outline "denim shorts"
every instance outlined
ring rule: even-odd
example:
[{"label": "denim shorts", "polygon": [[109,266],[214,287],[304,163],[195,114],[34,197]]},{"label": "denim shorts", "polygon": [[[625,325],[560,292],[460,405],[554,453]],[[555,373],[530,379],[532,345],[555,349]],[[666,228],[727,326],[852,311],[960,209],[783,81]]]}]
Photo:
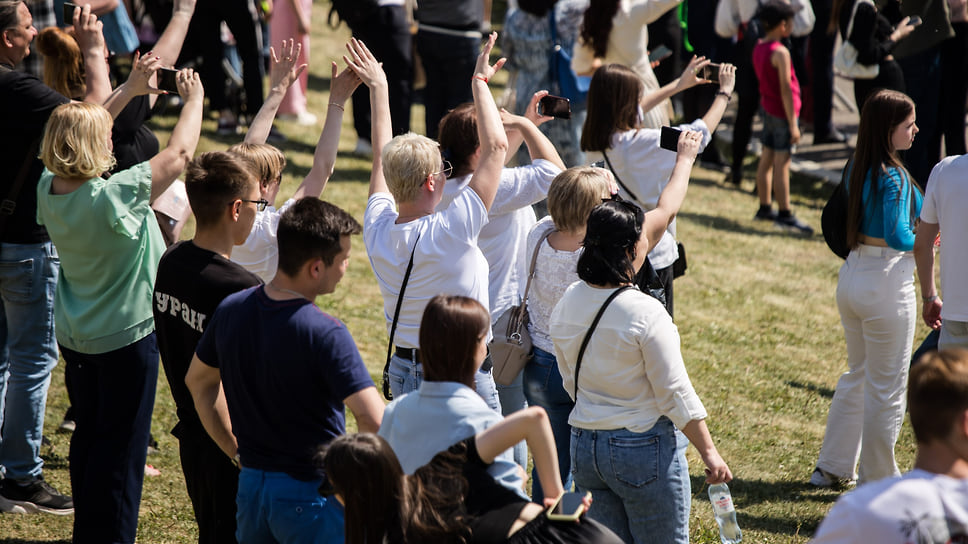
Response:
[{"label": "denim shorts", "polygon": [[762,132],[760,137],[763,147],[771,149],[778,152],[790,152],[792,147],[789,126],[785,118],[776,117],[765,112],[761,107],[760,114],[763,124]]}]

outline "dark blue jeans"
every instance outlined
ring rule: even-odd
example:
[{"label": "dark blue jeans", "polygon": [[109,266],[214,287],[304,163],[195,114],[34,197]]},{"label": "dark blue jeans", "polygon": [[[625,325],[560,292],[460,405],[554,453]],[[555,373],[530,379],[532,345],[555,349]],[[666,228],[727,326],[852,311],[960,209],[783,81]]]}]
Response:
[{"label": "dark blue jeans", "polygon": [[75,508],[73,537],[75,542],[134,543],[136,534],[150,426],[158,374],[159,356],[155,332],[146,337],[125,347],[102,354],[83,354],[60,346],[65,363],[67,388],[77,428],[72,436],[69,455],[71,483]]},{"label": "dark blue jeans", "polygon": [[426,135],[436,140],[439,121],[449,110],[463,103],[472,101],[471,81],[480,47],[480,39],[447,35],[420,30],[417,34],[416,44],[426,76],[424,92]]}]

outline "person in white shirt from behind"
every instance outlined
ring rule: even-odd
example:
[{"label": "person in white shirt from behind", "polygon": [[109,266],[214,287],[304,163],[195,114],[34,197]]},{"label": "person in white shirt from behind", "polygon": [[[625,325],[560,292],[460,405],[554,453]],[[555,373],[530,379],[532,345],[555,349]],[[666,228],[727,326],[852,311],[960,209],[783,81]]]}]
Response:
[{"label": "person in white shirt from behind", "polygon": [[[545,199],[553,178],[565,168],[563,162],[551,141],[537,127],[552,118],[538,114],[538,101],[549,92],[539,91],[533,95],[525,116],[516,116],[502,109],[501,116],[508,135],[510,159],[523,141],[527,146],[533,164],[512,168],[504,167],[494,201],[488,213],[488,223],[479,231],[478,244],[489,266],[488,284],[491,324],[496,323],[505,312],[520,302],[527,277],[530,257],[524,253],[527,234],[537,220],[531,205]],[[477,123],[474,103],[457,106],[441,119],[438,136],[443,155],[454,167],[453,177],[444,185],[444,196],[435,209],[444,210],[462,192],[466,190],[480,158]],[[506,415],[526,407],[521,374],[509,385],[496,384],[502,413]],[[515,462],[527,467],[527,448],[522,441],[515,449]]]},{"label": "person in white shirt from behind", "polygon": [[908,404],[911,424],[917,441],[917,452],[913,470],[899,477],[890,477],[863,485],[840,498],[819,527],[812,543],[817,544],[859,544],[863,543],[894,544],[940,544],[968,542],[968,349],[954,348],[927,353],[912,367],[908,387]]}]

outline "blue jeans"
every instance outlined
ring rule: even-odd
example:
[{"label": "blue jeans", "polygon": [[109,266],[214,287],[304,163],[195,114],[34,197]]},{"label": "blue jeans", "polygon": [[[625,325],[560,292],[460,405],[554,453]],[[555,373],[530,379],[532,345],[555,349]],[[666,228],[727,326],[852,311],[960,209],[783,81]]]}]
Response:
[{"label": "blue jeans", "polygon": [[[575,404],[563,388],[561,375],[554,355],[534,346],[531,357],[523,372],[525,396],[529,405],[543,407],[548,414],[557,450],[559,467],[562,482],[565,490],[570,490],[572,484],[571,459],[568,453],[571,429],[567,421]],[[543,492],[536,470],[532,470],[532,499],[540,503],[543,497]]]},{"label": "blue jeans", "polygon": [[[507,416],[515,412],[526,408],[527,406],[523,389],[523,372],[521,372],[510,385],[503,385],[495,383],[499,399],[502,415]],[[513,453],[514,461],[519,465],[526,468],[528,459],[527,446],[525,441],[521,441],[513,447]]]},{"label": "blue jeans", "polygon": [[588,516],[608,527],[627,543],[675,543],[688,544],[688,523],[690,511],[691,490],[685,451],[689,440],[663,415],[650,430],[639,434],[626,429],[610,430],[588,430],[577,428],[572,430],[570,451],[575,483],[580,492],[592,491],[595,506],[589,510]]},{"label": "blue jeans", "polygon": [[265,471],[243,467],[240,471],[237,500],[237,528],[236,537],[239,543],[290,543],[341,544],[344,540],[344,510],[337,500],[321,496],[317,490],[322,480],[300,481],[284,473]]},{"label": "blue jeans", "polygon": [[59,268],[59,257],[51,242],[37,244],[0,244],[0,467],[8,478],[19,480],[34,480],[42,474],[42,461],[39,455],[50,375],[58,360],[57,346],[54,336],[54,298]]},{"label": "blue jeans", "polygon": [[[395,353],[391,358],[388,372],[391,392],[394,400],[418,389],[423,380],[423,369],[421,363],[415,363],[407,359],[399,357]],[[500,414],[501,408],[498,392],[490,370],[486,371],[480,370],[476,375],[476,391],[484,399],[488,406]]]}]

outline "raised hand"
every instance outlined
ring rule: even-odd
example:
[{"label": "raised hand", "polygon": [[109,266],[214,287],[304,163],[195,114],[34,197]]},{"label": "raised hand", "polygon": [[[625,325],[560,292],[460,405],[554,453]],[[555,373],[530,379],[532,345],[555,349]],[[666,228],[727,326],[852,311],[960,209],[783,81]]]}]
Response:
[{"label": "raised hand", "polygon": [[699,151],[702,139],[702,133],[697,131],[683,130],[678,140],[677,153],[678,157],[691,159],[695,159]]},{"label": "raised hand", "polygon": [[736,66],[726,63],[720,64],[719,77],[720,90],[728,94],[732,94],[735,86],[736,70]]},{"label": "raised hand", "polygon": [[490,53],[494,46],[497,38],[497,32],[492,32],[488,37],[487,41],[482,48],[482,50],[478,57],[473,78],[477,79],[481,79],[486,82],[504,65],[507,59],[502,57],[496,61],[494,65],[489,64]]},{"label": "raised hand", "polygon": [[680,77],[676,86],[677,92],[687,89],[700,84],[710,83],[710,81],[701,77],[702,69],[711,62],[703,56],[698,57],[694,55]]},{"label": "raised hand", "polygon": [[158,69],[162,67],[162,60],[150,51],[143,56],[136,52],[133,63],[126,85],[134,96],[149,94],[161,94],[167,92],[151,86],[150,81],[152,77]]},{"label": "raised hand", "polygon": [[275,49],[270,46],[270,88],[275,88],[288,89],[308,67],[306,63],[299,65],[298,63],[301,52],[301,43],[295,44],[293,39],[283,40],[280,46],[280,55],[277,56]]},{"label": "raised hand", "polygon": [[378,62],[363,42],[351,37],[351,41],[345,44],[350,56],[343,55],[343,59],[347,64],[359,77],[364,84],[371,88],[375,85],[387,85],[386,75],[382,67],[382,63]]},{"label": "raised hand", "polygon": [[188,68],[180,70],[176,77],[176,81],[179,94],[183,100],[187,101],[191,99],[202,99],[204,94],[203,88],[198,74],[193,69]]}]

